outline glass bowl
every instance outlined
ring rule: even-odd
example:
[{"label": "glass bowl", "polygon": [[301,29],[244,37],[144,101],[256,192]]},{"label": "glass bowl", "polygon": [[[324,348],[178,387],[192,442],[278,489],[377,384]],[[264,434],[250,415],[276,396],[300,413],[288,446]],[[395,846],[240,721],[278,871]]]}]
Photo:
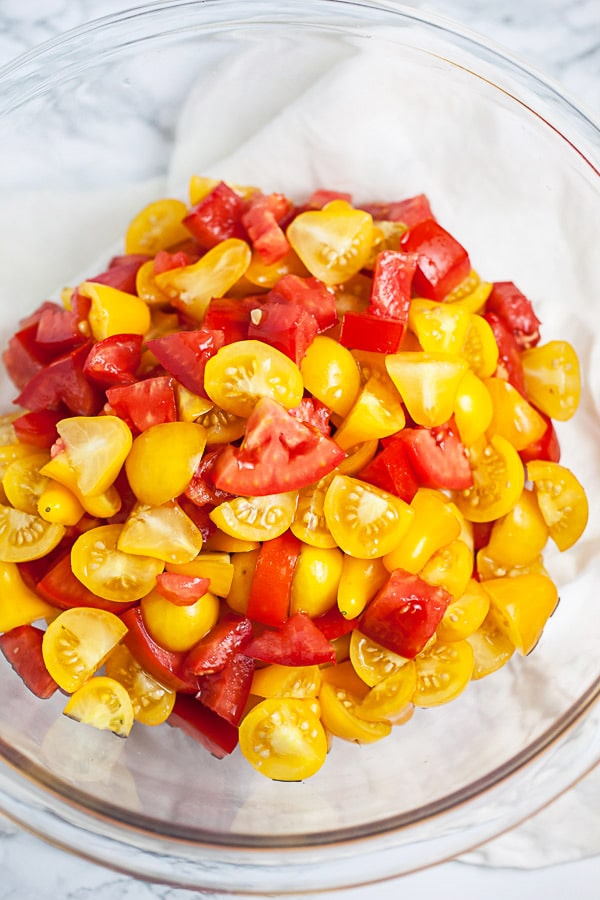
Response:
[{"label": "glass bowl", "polygon": [[[488,280],[513,280],[533,301],[543,324],[543,339],[567,338],[579,352],[584,382],[581,409],[560,432],[564,463],[578,472],[591,498],[600,483],[597,341],[600,299],[598,128],[552,85],[464,30],[389,3],[305,0],[283,4],[266,0],[175,0],[109,16],[50,42],[0,70],[0,122],[1,334],[3,345],[20,317],[109,258],[133,213],[159,195],[184,196],[192,173],[283,191],[300,200],[317,187],[351,191],[358,201],[384,201],[426,192],[440,221],[467,246],[476,269]],[[493,837],[536,812],[593,767],[600,757],[600,617],[593,613],[600,570],[598,505],[582,541],[567,554],[550,553],[547,564],[560,589],[561,602],[534,653],[477,682],[446,707],[418,711],[410,723],[379,744],[360,747],[336,741],[324,768],[306,783],[276,783],[253,774],[237,752],[218,762],[177,729],[136,727],[127,741],[75,724],[61,715],[64,697],[38,702],[0,661],[0,807],[21,826],[71,852],[144,878],[192,888],[251,894],[306,892],[368,883],[438,863]],[[9,408],[13,390],[2,380],[2,403]]]}]

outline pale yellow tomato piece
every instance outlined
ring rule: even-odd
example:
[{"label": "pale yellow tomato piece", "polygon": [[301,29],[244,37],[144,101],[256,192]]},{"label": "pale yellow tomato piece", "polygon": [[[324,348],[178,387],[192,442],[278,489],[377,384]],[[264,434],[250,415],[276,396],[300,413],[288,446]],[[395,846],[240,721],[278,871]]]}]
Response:
[{"label": "pale yellow tomato piece", "polygon": [[364,559],[381,557],[393,550],[401,540],[409,527],[414,514],[411,508],[403,500],[376,487],[349,476],[335,475],[330,484],[325,497],[324,510],[327,525],[337,544],[346,554]]},{"label": "pale yellow tomato piece", "polygon": [[338,587],[342,572],[343,554],[339,547],[327,548],[319,548],[308,545],[302,545],[293,573],[290,596],[290,615],[303,611],[313,618],[323,614],[336,604]]},{"label": "pale yellow tomato piece", "polygon": [[432,427],[446,423],[453,414],[458,387],[467,369],[467,361],[461,356],[440,353],[412,352],[406,351],[386,356],[386,368],[403,401],[411,417],[417,424]]},{"label": "pale yellow tomato piece", "polygon": [[68,701],[63,711],[64,715],[77,721],[94,727],[101,730],[108,730],[120,737],[128,736],[133,725],[134,718],[132,702],[125,687],[115,680],[107,676],[96,676],[91,678],[75,691]]},{"label": "pale yellow tomato piece", "polygon": [[226,501],[213,508],[208,517],[226,534],[246,540],[259,541],[268,540],[279,536],[291,526],[295,516],[297,501],[297,491],[253,497],[237,497],[230,501]]},{"label": "pale yellow tomato piece", "polygon": [[470,579],[465,591],[459,596],[450,602],[436,631],[437,638],[444,642],[451,642],[464,639],[474,633],[483,623],[489,611],[490,603],[490,598],[483,585],[474,579]]},{"label": "pale yellow tomato piece", "polygon": [[280,781],[300,781],[314,775],[324,763],[328,747],[324,729],[309,700],[284,697],[264,699],[252,708],[243,718],[239,728],[239,742],[241,752],[255,770],[269,778]]},{"label": "pale yellow tomato piece", "polygon": [[156,282],[159,288],[175,306],[197,321],[202,321],[211,298],[224,296],[246,272],[251,260],[250,246],[245,241],[235,238],[230,238],[220,242],[203,255],[198,261],[187,266],[169,269],[156,275]]},{"label": "pale yellow tomato piece", "polygon": [[491,395],[483,381],[469,368],[465,373],[458,386],[455,399],[454,418],[461,441],[465,447],[469,447],[483,436],[489,427],[492,420],[494,410]]},{"label": "pale yellow tomato piece", "polygon": [[347,450],[361,443],[389,436],[401,430],[407,422],[399,394],[393,386],[388,386],[376,377],[372,377],[362,388],[355,402],[335,433],[335,440],[338,445]]},{"label": "pale yellow tomato piece", "polygon": [[304,543],[320,548],[333,548],[337,546],[335,539],[327,527],[324,510],[324,504],[326,492],[334,476],[334,472],[327,474],[317,482],[299,490],[296,510],[290,527],[293,534]]},{"label": "pale yellow tomato piece", "polygon": [[16,563],[0,562],[0,633],[7,632],[16,627],[26,624],[30,624],[39,619],[53,616],[57,609],[46,602],[25,584]]},{"label": "pale yellow tomato piece", "polygon": [[420,572],[420,577],[429,584],[441,586],[454,598],[460,597],[465,591],[472,574],[474,566],[474,558],[472,549],[458,537],[435,551]]},{"label": "pale yellow tomato piece", "polygon": [[548,528],[540,510],[535,493],[529,490],[524,490],[512,509],[504,516],[493,524],[486,551],[496,562],[509,568],[527,565],[536,560],[545,547],[548,537]]},{"label": "pale yellow tomato piece", "polygon": [[88,515],[99,518],[110,518],[118,513],[121,507],[121,497],[113,484],[104,492],[97,495],[84,495],[78,487],[78,474],[70,463],[65,451],[57,454],[40,470],[41,474],[62,485],[71,492]]},{"label": "pale yellow tomato piece", "polygon": [[217,406],[237,416],[247,418],[261,397],[269,397],[289,409],[298,405],[303,397],[304,386],[300,370],[292,360],[277,349],[257,340],[244,340],[223,346],[207,363],[205,369],[205,392]]},{"label": "pale yellow tomato piece", "polygon": [[416,707],[431,707],[444,704],[456,698],[467,686],[472,678],[474,663],[474,656],[472,647],[465,639],[449,643],[437,641],[415,657],[416,677],[416,689],[412,699]]},{"label": "pale yellow tomato piece", "polygon": [[557,463],[537,460],[527,463],[527,477],[533,484],[540,511],[548,528],[550,536],[560,550],[563,551],[573,546],[583,533],[588,522],[589,506],[584,488],[571,470]]},{"label": "pale yellow tomato piece", "polygon": [[290,250],[284,257],[273,263],[265,263],[260,254],[256,251],[252,252],[251,262],[245,273],[245,277],[251,285],[267,290],[274,287],[283,276],[290,274],[306,277],[310,274],[307,269],[294,251]]},{"label": "pale yellow tomato piece", "polygon": [[48,452],[41,452],[24,456],[15,460],[9,464],[2,478],[2,485],[8,502],[15,508],[34,515],[38,514],[38,501],[46,486],[48,481],[47,477],[41,474],[40,469],[48,462],[50,457]]},{"label": "pale yellow tomato piece", "polygon": [[493,578],[526,574],[531,574],[548,575],[541,552],[529,562],[524,564],[508,566],[496,560],[489,552],[488,547],[483,547],[477,552],[476,559],[476,568],[479,578],[483,582]]},{"label": "pale yellow tomato piece", "polygon": [[59,482],[51,479],[46,479],[46,485],[38,500],[37,507],[37,514],[46,521],[69,527],[77,524],[85,514],[85,510],[74,492]]},{"label": "pale yellow tomato piece", "polygon": [[509,382],[501,378],[487,378],[484,382],[492,401],[493,414],[487,430],[489,434],[496,434],[500,435],[510,442],[519,452],[540,439],[546,430],[547,424],[540,414]]},{"label": "pale yellow tomato piece", "polygon": [[285,232],[289,242],[310,273],[329,285],[341,284],[360,271],[369,258],[374,236],[372,216],[368,213],[354,208],[344,200],[333,200],[320,210],[310,210],[296,215]]},{"label": "pale yellow tomato piece", "polygon": [[116,416],[104,415],[102,416],[74,416],[60,420],[57,425],[57,430],[64,443],[67,459],[75,473],[77,488],[83,495],[94,496],[105,493],[115,480],[132,447],[132,434],[125,422]]},{"label": "pale yellow tomato piece", "polygon": [[470,324],[470,314],[461,307],[453,305],[420,298],[412,298],[409,309],[408,326],[417,338],[423,351],[431,353],[461,354]]},{"label": "pale yellow tomato piece", "polygon": [[193,603],[188,605],[177,605],[153,590],[141,599],[140,606],[144,623],[151,637],[161,646],[173,652],[184,652],[189,650],[215,626],[219,615],[220,605],[218,597],[210,591],[206,593]]},{"label": "pale yellow tomato piece", "polygon": [[104,284],[88,281],[79,285],[78,292],[91,300],[91,305],[88,320],[92,334],[96,341],[103,340],[111,336],[121,334],[135,334],[144,335],[148,332],[151,321],[150,310],[146,302],[137,296]]},{"label": "pale yellow tomato piece", "polygon": [[47,522],[38,515],[34,515],[0,504],[0,562],[19,563],[41,558],[47,554],[59,544],[65,533],[65,529],[62,525]]},{"label": "pale yellow tomato piece", "polygon": [[462,354],[467,360],[472,371],[481,379],[493,375],[496,370],[499,356],[499,349],[492,328],[483,316],[473,314],[471,318]]},{"label": "pale yellow tomato piece", "polygon": [[521,654],[525,655],[531,652],[538,642],[548,619],[554,611],[558,603],[558,594],[556,586],[549,577],[532,573],[514,576],[490,579],[485,582],[485,589],[491,599],[491,608],[496,612],[498,625],[505,630],[510,641]]},{"label": "pale yellow tomato piece", "polygon": [[380,740],[389,735],[391,728],[390,722],[383,720],[370,721],[359,715],[357,711],[363,701],[347,690],[326,682],[322,686],[318,696],[321,708],[321,718],[324,725],[333,735],[348,741],[359,743],[370,743]]},{"label": "pale yellow tomato piece", "polygon": [[362,442],[354,446],[348,448],[346,458],[342,460],[338,466],[336,471],[340,474],[348,475],[352,476],[358,474],[373,458],[379,448],[379,441],[376,439]]},{"label": "pale yellow tomato piece", "polygon": [[359,395],[361,383],[359,369],[351,352],[328,335],[317,335],[309,346],[300,366],[300,370],[306,389],[335,413],[341,416],[347,415]]},{"label": "pale yellow tomato piece", "polygon": [[44,634],[42,645],[43,659],[48,671],[62,690],[72,693],[91,677],[103,664],[108,655],[126,634],[127,628],[119,617],[113,613],[104,610],[86,607],[75,607],[61,612],[48,626]]},{"label": "pale yellow tomato piece", "polygon": [[417,686],[416,664],[411,660],[398,670],[387,676],[371,688],[368,693],[355,708],[356,715],[369,721],[387,721],[392,724],[401,723],[406,720],[408,710],[412,709],[412,702]]},{"label": "pale yellow tomato piece", "polygon": [[176,696],[175,692],[161,684],[156,679],[143,669],[124,644],[119,644],[109,655],[105,664],[106,675],[123,685],[129,695],[132,705],[134,719],[148,726],[155,726],[161,724],[167,720],[173,708]]},{"label": "pale yellow tomato piece", "polygon": [[409,660],[384,647],[355,628],[351,633],[350,648],[350,660],[354,670],[361,680],[371,688],[406,665]]},{"label": "pale yellow tomato piece", "polygon": [[251,693],[264,698],[287,697],[298,699],[314,698],[318,696],[322,681],[321,671],[318,666],[288,666],[276,664],[271,664],[255,671],[252,682]]},{"label": "pale yellow tomato piece", "polygon": [[454,500],[457,506],[466,519],[473,522],[486,522],[493,521],[507,514],[521,496],[525,480],[524,466],[517,451],[509,441],[499,435],[493,435],[489,440],[484,436],[469,448],[469,459],[473,475],[473,486],[462,491],[454,492]]},{"label": "pale yellow tomato piece", "polygon": [[496,610],[490,606],[490,610],[480,627],[466,638],[473,650],[474,661],[472,679],[478,680],[491,674],[505,665],[514,654],[515,648],[508,636],[507,631]]},{"label": "pale yellow tomato piece", "polygon": [[151,426],[135,438],[125,463],[125,467],[130,486],[139,501],[150,506],[160,506],[180,495],[188,485],[201,459],[206,443],[206,430],[200,424],[185,422],[169,422]]},{"label": "pale yellow tomato piece", "polygon": [[448,503],[445,495],[432,489],[419,488],[410,504],[413,517],[406,532],[402,538],[383,559],[386,569],[390,572],[397,568],[401,568],[414,574],[419,573],[436,551],[458,538],[462,529],[462,524],[454,509],[454,504]]},{"label": "pale yellow tomato piece", "polygon": [[567,341],[556,340],[524,350],[521,355],[526,391],[532,403],[539,409],[553,419],[565,421],[573,416],[578,407],[581,394],[581,378],[578,358],[575,350]]},{"label": "pale yellow tomato piece", "polygon": [[123,527],[117,524],[97,526],[85,532],[77,538],[71,549],[71,565],[73,573],[83,585],[100,597],[117,602],[130,602],[138,600],[155,587],[157,575],[164,569],[164,561],[147,556],[126,553],[118,549],[118,542]]},{"label": "pale yellow tomato piece", "polygon": [[178,564],[189,562],[195,558],[202,548],[202,533],[176,501],[170,501],[160,506],[150,506],[139,503],[135,504],[124,524],[118,540],[118,549],[126,553],[139,554]]},{"label": "pale yellow tomato piece", "polygon": [[125,252],[129,254],[147,254],[153,257],[160,249],[167,249],[189,238],[189,232],[182,223],[182,219],[187,215],[187,205],[179,199],[166,198],[151,202],[146,206],[133,218],[127,229],[125,239]]}]

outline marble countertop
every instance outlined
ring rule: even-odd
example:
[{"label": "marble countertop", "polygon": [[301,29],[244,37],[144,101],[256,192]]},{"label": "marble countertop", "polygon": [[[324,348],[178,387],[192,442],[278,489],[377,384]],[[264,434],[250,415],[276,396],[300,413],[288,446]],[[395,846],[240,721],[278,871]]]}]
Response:
[{"label": "marble countertop", "polygon": [[[483,851],[394,882],[321,896],[341,900],[390,900],[405,892],[414,900],[440,895],[447,899],[481,896],[494,900],[512,895],[522,900],[544,897],[553,900],[574,894],[581,900],[594,900],[599,896],[600,870],[600,774],[597,770],[576,789],[521,827],[489,844]],[[453,19],[489,38],[552,79],[595,119],[600,119],[600,5],[597,0],[522,0],[515,4],[500,0],[432,0],[405,4]],[[0,816],[0,900],[81,900],[92,895],[98,900],[184,900],[201,895],[169,886],[143,883],[71,856],[32,837]],[[125,0],[1,0],[0,5],[0,65],[54,35],[88,20],[133,6]],[[572,818],[583,810],[586,814],[587,841],[580,851],[550,854],[553,865],[544,865],[543,845],[556,847]]]}]

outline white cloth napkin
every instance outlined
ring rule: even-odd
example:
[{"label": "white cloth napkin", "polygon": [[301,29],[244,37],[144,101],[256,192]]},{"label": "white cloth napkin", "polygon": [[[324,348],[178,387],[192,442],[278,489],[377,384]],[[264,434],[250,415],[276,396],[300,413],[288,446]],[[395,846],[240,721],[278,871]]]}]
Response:
[{"label": "white cloth napkin", "polygon": [[[384,201],[426,191],[441,222],[462,239],[480,273],[488,279],[513,279],[534,299],[549,333],[560,336],[564,330],[579,337],[585,369],[598,373],[598,352],[590,338],[596,314],[592,308],[574,310],[571,300],[581,292],[568,262],[566,236],[575,226],[565,192],[558,190],[549,202],[545,189],[556,181],[561,159],[541,158],[533,126],[486,102],[490,90],[484,81],[476,86],[473,106],[463,90],[470,77],[458,69],[440,85],[437,73],[425,69],[418,78],[393,48],[359,53],[352,42],[333,44],[324,37],[308,51],[275,37],[269,47],[269,66],[260,65],[263,48],[249,46],[247,51],[211,64],[189,95],[180,115],[166,180],[142,180],[128,190],[102,188],[87,197],[87,207],[80,193],[40,196],[40,191],[7,193],[0,206],[0,234],[14,250],[0,275],[1,302],[14,298],[31,307],[49,295],[47,290],[89,271],[101,247],[113,248],[131,212],[159,194],[185,196],[188,177],[195,173],[286,192],[298,200],[319,187],[352,191],[357,201]],[[462,858],[485,865],[535,867],[595,854],[600,851],[600,771],[596,771],[527,823]],[[581,430],[566,431],[564,447],[577,470],[588,474],[588,490],[600,484],[600,472]],[[597,515],[579,557],[557,561],[557,579],[569,580],[574,560],[588,564],[600,536]],[[600,286],[600,264],[590,230],[590,254],[580,273],[582,279]],[[13,240],[15,233],[27,234],[30,213],[40,202],[56,211],[54,218],[40,217],[26,244]],[[583,399],[589,418],[597,420],[598,394],[588,391]],[[564,308],[544,304],[544,297],[555,297],[559,291],[566,297]],[[515,142],[519,142],[519,173],[510,162]],[[1,398],[6,405],[12,392],[4,385]],[[89,229],[90,208],[94,210],[94,230]],[[10,322],[14,325],[15,307],[10,307]],[[478,202],[485,186],[485,205]],[[5,323],[2,339],[12,330]]]}]

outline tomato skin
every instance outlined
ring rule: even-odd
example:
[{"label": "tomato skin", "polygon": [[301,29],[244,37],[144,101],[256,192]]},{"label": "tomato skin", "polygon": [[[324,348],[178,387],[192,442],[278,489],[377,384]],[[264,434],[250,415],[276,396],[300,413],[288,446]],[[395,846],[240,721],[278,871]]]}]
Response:
[{"label": "tomato skin", "polygon": [[401,237],[401,249],[408,253],[416,253],[418,257],[418,264],[413,280],[413,287],[416,292],[426,298],[440,301],[468,276],[471,269],[470,261],[467,252],[456,239],[433,219],[420,221]]},{"label": "tomato skin", "polygon": [[[308,348],[319,331],[318,324],[314,316],[303,305],[292,303],[266,302],[257,310],[252,313],[247,335],[249,339],[260,340],[274,347],[291,359],[299,366]],[[251,318],[256,313],[257,321]]]},{"label": "tomato skin", "polygon": [[411,287],[417,266],[418,258],[416,254],[390,250],[384,250],[377,255],[373,278],[373,285],[367,314],[400,321],[404,323],[408,322],[408,315],[411,299]]},{"label": "tomato skin", "polygon": [[142,335],[136,334],[119,334],[113,335],[95,343],[90,350],[83,366],[83,372],[86,377],[103,386],[111,386],[117,384],[129,384],[135,381],[135,373],[141,363]]},{"label": "tomato skin", "polygon": [[209,590],[210,579],[202,577],[190,576],[178,573],[164,572],[157,574],[156,591],[164,598],[177,605],[192,605]]},{"label": "tomato skin", "polygon": [[247,614],[252,620],[274,627],[281,627],[288,616],[293,573],[300,553],[301,541],[288,529],[281,536],[263,542],[259,552],[248,600]]},{"label": "tomato skin", "polygon": [[448,489],[463,490],[473,485],[473,477],[466,452],[450,421],[444,425],[431,428],[408,428],[399,433],[397,440],[402,441],[406,448],[409,462],[415,474],[420,486],[438,489]]},{"label": "tomato skin", "polygon": [[204,369],[208,360],[224,345],[223,332],[202,328],[197,330],[188,332],[179,332],[156,338],[147,342],[148,347],[168,372],[189,390],[202,396],[206,396],[204,389]]},{"label": "tomato skin", "polygon": [[306,613],[299,612],[288,618],[279,630],[269,630],[256,637],[243,649],[247,655],[266,662],[292,666],[318,665],[335,662],[335,649]]},{"label": "tomato skin", "polygon": [[106,394],[109,405],[116,415],[132,425],[139,433],[153,426],[167,422],[173,422],[177,420],[177,409],[173,378],[169,376],[156,376],[137,381],[131,384],[124,384],[108,388]]},{"label": "tomato skin", "polygon": [[401,656],[412,659],[422,650],[435,631],[452,599],[451,595],[442,587],[430,585],[418,576],[397,568],[390,575],[389,579],[367,607],[360,620],[360,630],[368,637]]},{"label": "tomato skin", "polygon": [[59,686],[49,673],[45,665],[42,653],[43,630],[30,624],[25,624],[14,628],[0,636],[0,648],[7,660],[26,686],[39,698],[46,699],[52,696]]},{"label": "tomato skin", "polygon": [[180,728],[190,737],[197,741],[215,757],[221,759],[233,752],[238,742],[238,729],[206,706],[200,701],[186,694],[177,694],[172,712],[167,721],[171,725]]},{"label": "tomato skin", "polygon": [[232,237],[243,237],[243,229],[241,225],[241,218],[244,207],[243,199],[222,181],[194,206],[182,220],[183,224],[193,236],[201,248],[208,250],[225,240]]},{"label": "tomato skin", "polygon": [[199,692],[197,696],[202,703],[234,726],[239,725],[250,693],[255,666],[254,660],[242,653],[235,653],[228,661],[222,669],[216,672],[199,677]]},{"label": "tomato skin", "polygon": [[333,441],[289,414],[282,405],[264,396],[257,403],[247,422],[245,435],[241,447],[227,446],[216,461],[212,477],[217,488],[242,496],[260,496],[297,490],[315,482],[334,469],[345,456],[344,451]]},{"label": "tomato skin", "polygon": [[335,293],[315,277],[303,277],[293,274],[285,274],[268,293],[267,299],[272,302],[295,304],[302,307],[315,318],[319,332],[324,331],[336,324],[338,320],[335,297]]},{"label": "tomato skin", "polygon": [[351,349],[361,350],[369,352],[394,353],[398,350],[405,332],[405,324],[398,319],[386,318],[381,315],[373,315],[348,311],[343,316],[339,340],[341,345]]},{"label": "tomato skin", "polygon": [[534,311],[530,300],[511,282],[495,282],[485,305],[486,312],[491,312],[497,314],[511,331],[519,348],[524,349],[534,346],[539,342],[540,336],[539,327],[541,323]]},{"label": "tomato skin", "polygon": [[159,645],[150,635],[144,623],[141,610],[138,604],[120,614],[121,620],[128,629],[122,641],[133,656],[142,667],[159,682],[174,691],[193,694],[197,692],[197,679],[193,676],[187,676],[184,665],[186,653],[169,651]]},{"label": "tomato skin", "polygon": [[245,648],[253,636],[253,626],[249,617],[232,613],[228,613],[214,626],[208,634],[194,645],[186,654],[182,664],[182,671],[191,676],[204,675],[219,671],[225,667],[233,655]]}]

